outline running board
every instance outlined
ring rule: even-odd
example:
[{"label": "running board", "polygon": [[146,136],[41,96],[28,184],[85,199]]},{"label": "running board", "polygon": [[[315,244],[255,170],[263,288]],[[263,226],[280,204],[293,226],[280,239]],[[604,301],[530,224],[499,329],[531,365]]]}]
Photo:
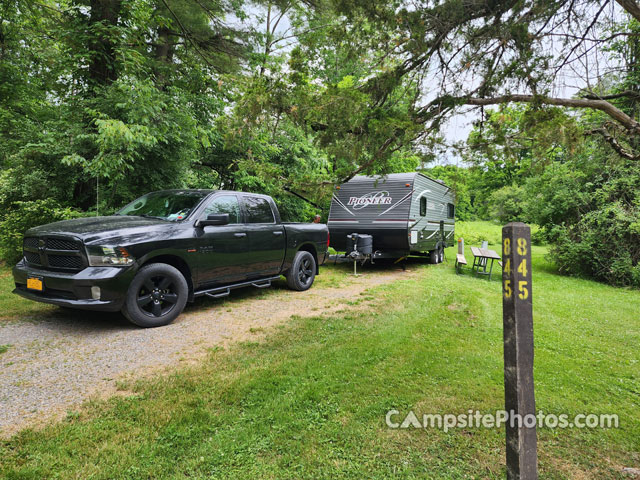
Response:
[{"label": "running board", "polygon": [[260,279],[243,282],[220,287],[202,290],[194,292],[194,297],[197,297],[205,295],[214,298],[221,298],[229,295],[232,289],[240,288],[250,286],[261,289],[271,287],[272,281],[280,279],[280,275],[276,276]]},{"label": "running board", "polygon": [[[220,293],[206,292],[201,293],[212,298],[221,298],[229,295],[230,294],[230,290],[231,289],[227,288],[223,291],[218,292]],[[195,294],[196,297],[199,294]]]}]

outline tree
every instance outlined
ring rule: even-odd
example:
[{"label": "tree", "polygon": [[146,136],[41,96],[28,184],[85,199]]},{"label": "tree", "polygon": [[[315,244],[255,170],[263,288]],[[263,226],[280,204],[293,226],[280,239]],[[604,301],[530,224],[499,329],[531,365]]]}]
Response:
[{"label": "tree", "polygon": [[99,184],[101,211],[111,211],[125,200],[151,189],[186,185],[192,163],[210,143],[213,133],[211,119],[221,113],[226,93],[220,79],[237,69],[245,51],[243,33],[227,26],[222,16],[239,11],[241,3],[222,0],[160,0],[156,2],[111,0],[46,1],[42,3],[28,1],[3,4],[1,28],[4,38],[0,72],[3,76],[2,89],[14,83],[19,89],[8,88],[0,120],[5,149],[2,158],[5,168],[12,167],[17,186],[23,183],[35,187],[34,181],[59,185],[61,190],[33,188],[27,199],[20,188],[12,188],[7,195],[7,202],[54,197],[59,202],[87,209],[95,205]]},{"label": "tree", "polygon": [[[354,51],[366,47],[382,64],[383,68],[373,68],[369,76],[353,84],[351,95],[362,94],[365,106],[355,124],[334,134],[344,138],[355,132],[366,132],[373,116],[388,114],[395,108],[394,94],[406,88],[408,79],[417,81],[419,94],[413,96],[406,111],[408,118],[423,129],[417,132],[403,125],[368,143],[366,157],[375,159],[359,163],[366,169],[403,144],[415,142],[429,133],[436,132],[448,117],[466,106],[483,108],[492,104],[525,103],[535,106],[548,105],[574,109],[587,109],[602,112],[607,120],[594,127],[590,133],[601,134],[614,147],[615,135],[607,135],[612,125],[626,136],[636,136],[640,131],[638,120],[617,100],[634,98],[635,92],[620,91],[614,98],[591,90],[591,79],[580,98],[554,96],[550,93],[557,88],[562,75],[577,62],[588,59],[590,51],[611,45],[617,38],[632,43],[638,38],[625,27],[628,22],[617,22],[620,10],[608,17],[610,2],[495,2],[450,0],[435,3],[423,2],[413,6],[354,0],[337,4],[337,10],[345,19],[346,38],[356,38],[364,32],[370,34]],[[596,85],[603,85],[616,71],[616,67],[597,73]],[[632,14],[637,11],[637,2],[620,1],[621,5]],[[625,152],[629,142],[619,142]],[[635,158],[637,152],[632,148],[629,154]]]}]

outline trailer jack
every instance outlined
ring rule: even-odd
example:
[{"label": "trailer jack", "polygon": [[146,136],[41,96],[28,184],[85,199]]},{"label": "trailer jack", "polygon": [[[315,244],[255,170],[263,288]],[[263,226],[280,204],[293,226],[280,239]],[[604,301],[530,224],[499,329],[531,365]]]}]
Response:
[{"label": "trailer jack", "polygon": [[395,264],[402,262],[402,267],[403,271],[406,271],[406,264],[407,256],[403,256],[394,261],[394,265]]}]

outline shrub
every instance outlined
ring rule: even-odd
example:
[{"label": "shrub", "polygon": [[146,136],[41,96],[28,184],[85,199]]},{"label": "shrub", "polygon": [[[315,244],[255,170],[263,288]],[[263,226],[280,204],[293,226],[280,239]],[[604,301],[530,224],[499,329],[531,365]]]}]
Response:
[{"label": "shrub", "polygon": [[567,274],[588,277],[613,285],[640,287],[640,164],[636,161],[628,161],[595,149],[588,155],[578,155],[568,158],[565,164],[553,164],[540,175],[527,181],[525,188],[527,193],[526,211],[528,218],[541,226],[544,238],[551,244],[550,254],[560,271]]},{"label": "shrub", "polygon": [[549,252],[561,271],[570,274],[591,277],[612,285],[640,287],[640,230],[634,226],[640,225],[640,212],[618,202],[587,213],[575,224],[568,227],[555,229],[556,242]]},{"label": "shrub", "polygon": [[524,221],[523,216],[524,199],[525,193],[523,188],[515,185],[511,186],[505,186],[493,192],[490,196],[488,202],[488,207],[489,213],[492,219],[504,224],[515,221]]},{"label": "shrub", "polygon": [[0,223],[0,256],[2,260],[11,265],[16,263],[22,256],[22,239],[24,234],[28,229],[36,226],[61,220],[83,216],[82,213],[67,207],[61,207],[55,200],[36,200],[34,201],[22,201],[13,203],[11,211],[8,212]]},{"label": "shrub", "polygon": [[532,229],[531,237],[531,241],[533,245],[539,246],[544,245],[548,242],[547,236],[545,230],[541,229],[537,229],[537,230]]}]

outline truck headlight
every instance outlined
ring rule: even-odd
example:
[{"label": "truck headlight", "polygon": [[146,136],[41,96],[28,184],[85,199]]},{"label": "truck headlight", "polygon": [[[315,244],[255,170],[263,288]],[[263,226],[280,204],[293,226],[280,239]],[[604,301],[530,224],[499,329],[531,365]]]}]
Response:
[{"label": "truck headlight", "polygon": [[134,263],[134,259],[124,247],[89,246],[87,249],[89,266],[128,266]]}]

